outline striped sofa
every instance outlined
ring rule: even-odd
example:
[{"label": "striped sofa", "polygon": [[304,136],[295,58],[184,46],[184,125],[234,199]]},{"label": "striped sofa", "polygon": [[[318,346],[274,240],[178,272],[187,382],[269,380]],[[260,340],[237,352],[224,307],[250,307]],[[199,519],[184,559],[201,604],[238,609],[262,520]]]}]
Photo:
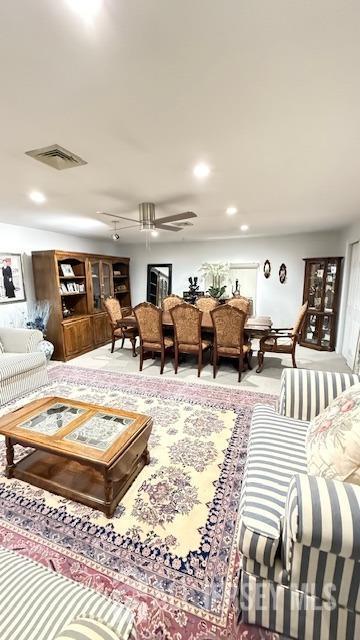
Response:
[{"label": "striped sofa", "polygon": [[5,328],[0,328],[0,405],[3,405],[48,383],[48,378],[45,355],[38,350],[40,342],[44,339],[41,332],[36,330]]},{"label": "striped sofa", "polygon": [[239,594],[239,602],[243,622],[255,624],[299,640],[352,640],[360,637],[360,486],[325,479],[307,474],[305,439],[309,421],[331,402],[342,391],[360,381],[359,376],[292,369],[286,369],[282,375],[279,409],[258,405],[254,410],[249,439],[248,453],[240,502],[240,534],[239,541],[242,560]]},{"label": "striped sofa", "polygon": [[0,548],[0,640],[65,640],[135,640],[135,634],[133,614],[127,607],[52,571],[39,564],[8,550]]}]

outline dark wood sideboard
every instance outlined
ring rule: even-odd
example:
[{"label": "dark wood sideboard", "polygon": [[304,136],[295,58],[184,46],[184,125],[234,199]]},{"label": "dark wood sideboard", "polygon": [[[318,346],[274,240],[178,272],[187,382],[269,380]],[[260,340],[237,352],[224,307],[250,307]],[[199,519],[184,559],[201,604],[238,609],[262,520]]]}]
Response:
[{"label": "dark wood sideboard", "polygon": [[[48,300],[51,305],[51,311],[46,338],[54,344],[55,349],[53,358],[65,361],[92,350],[110,341],[112,333],[103,300],[112,295],[119,300],[122,307],[131,307],[131,299],[129,265],[129,258],[83,253],[50,250],[33,252],[32,258],[36,297],[40,300]],[[65,317],[66,311],[71,314]]]}]

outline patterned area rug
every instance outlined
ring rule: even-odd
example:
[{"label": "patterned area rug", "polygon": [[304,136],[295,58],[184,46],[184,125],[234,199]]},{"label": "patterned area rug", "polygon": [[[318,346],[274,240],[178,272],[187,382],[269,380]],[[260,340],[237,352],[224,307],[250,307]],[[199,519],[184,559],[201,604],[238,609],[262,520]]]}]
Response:
[{"label": "patterned area rug", "polygon": [[[259,629],[237,624],[236,593],[239,560],[237,550],[238,505],[252,409],[256,403],[274,404],[274,397],[244,391],[197,384],[192,385],[139,375],[129,375],[60,366],[50,370],[51,385],[8,406],[0,412],[5,413],[37,397],[57,395],[147,414],[153,417],[154,425],[150,441],[151,464],[144,468],[119,505],[112,520],[108,520],[101,513],[15,480],[7,480],[1,471],[0,482],[0,544],[39,561],[57,571],[126,603],[135,612],[138,639],[151,640],[267,639],[277,637]],[[1,470],[5,462],[3,438],[0,444]]]}]

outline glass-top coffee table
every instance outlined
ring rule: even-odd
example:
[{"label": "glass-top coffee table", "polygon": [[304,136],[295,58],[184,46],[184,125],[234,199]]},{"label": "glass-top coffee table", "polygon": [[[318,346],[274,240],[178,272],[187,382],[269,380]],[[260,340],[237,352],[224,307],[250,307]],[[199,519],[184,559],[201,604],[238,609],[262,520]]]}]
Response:
[{"label": "glass-top coffee table", "polygon": [[[0,434],[5,435],[7,464],[5,473],[8,478],[16,478],[104,512],[110,518],[124,494],[145,465],[149,463],[148,442],[152,427],[152,419],[148,416],[65,399],[52,397],[34,401],[0,419]],[[15,464],[14,459],[14,445],[20,445],[34,449]]]}]

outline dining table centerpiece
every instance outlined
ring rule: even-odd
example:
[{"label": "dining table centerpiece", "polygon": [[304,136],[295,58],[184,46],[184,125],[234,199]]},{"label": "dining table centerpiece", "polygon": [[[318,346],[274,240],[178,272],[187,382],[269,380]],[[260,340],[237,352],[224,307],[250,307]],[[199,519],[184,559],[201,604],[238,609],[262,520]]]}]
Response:
[{"label": "dining table centerpiece", "polygon": [[204,280],[204,288],[211,297],[218,299],[222,298],[226,290],[226,284],[223,283],[228,281],[230,270],[230,266],[228,262],[219,262],[217,263],[203,263],[199,269]]}]

